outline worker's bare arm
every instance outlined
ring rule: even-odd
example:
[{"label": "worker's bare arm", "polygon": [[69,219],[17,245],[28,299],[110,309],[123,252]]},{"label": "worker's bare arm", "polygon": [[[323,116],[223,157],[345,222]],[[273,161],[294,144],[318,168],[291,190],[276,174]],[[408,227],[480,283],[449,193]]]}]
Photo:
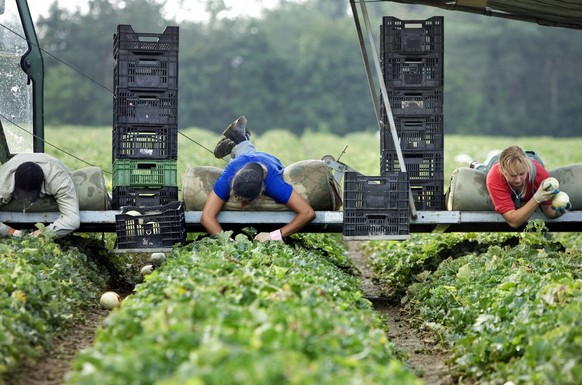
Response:
[{"label": "worker's bare arm", "polygon": [[296,212],[296,215],[290,223],[282,227],[281,230],[282,237],[288,236],[300,230],[313,220],[316,217],[315,212],[307,200],[304,199],[300,194],[295,191],[293,191],[289,200],[286,205],[287,207]]},{"label": "worker's bare arm", "polygon": [[208,233],[213,235],[218,233],[222,231],[222,227],[218,221],[217,217],[225,203],[213,190],[208,195],[206,202],[201,215],[201,223]]}]

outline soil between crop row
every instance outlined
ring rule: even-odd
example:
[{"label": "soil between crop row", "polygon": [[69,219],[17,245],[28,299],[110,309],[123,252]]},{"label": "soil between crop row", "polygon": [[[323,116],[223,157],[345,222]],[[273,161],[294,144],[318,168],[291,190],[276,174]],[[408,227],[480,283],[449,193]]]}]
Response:
[{"label": "soil between crop row", "polygon": [[447,362],[451,355],[436,349],[436,341],[429,336],[425,335],[410,325],[409,320],[406,315],[401,313],[401,307],[382,298],[382,290],[373,283],[372,276],[368,263],[368,256],[360,252],[361,242],[348,242],[349,257],[360,274],[361,287],[366,297],[370,299],[379,315],[383,317],[388,327],[388,339],[394,344],[396,351],[403,355],[405,360],[412,370],[425,381],[426,385],[455,385],[454,379],[449,372]]},{"label": "soil between crop row", "polygon": [[85,319],[78,322],[52,341],[50,348],[41,358],[33,362],[23,364],[6,376],[5,381],[6,385],[58,385],[63,383],[64,376],[69,370],[78,353],[84,348],[89,346],[93,343],[95,331],[109,313],[110,312],[101,308],[96,304],[91,310],[87,312]]},{"label": "soil between crop row", "polygon": [[[428,385],[454,385],[453,377],[448,373],[447,361],[449,357],[448,353],[435,350],[435,342],[418,332],[415,328],[411,327],[405,315],[401,314],[400,307],[382,299],[379,290],[372,281],[372,275],[367,264],[368,257],[359,251],[360,242],[348,242],[348,249],[350,258],[360,273],[361,287],[365,294],[372,302],[376,311],[385,319],[389,330],[388,336],[398,352],[404,356],[407,363]],[[80,321],[57,338],[53,340],[49,351],[37,361],[21,365],[9,375],[4,378],[6,385],[59,385],[63,383],[66,374],[80,351],[93,343],[95,331],[110,312],[103,309],[97,305],[87,313],[85,320]]]}]

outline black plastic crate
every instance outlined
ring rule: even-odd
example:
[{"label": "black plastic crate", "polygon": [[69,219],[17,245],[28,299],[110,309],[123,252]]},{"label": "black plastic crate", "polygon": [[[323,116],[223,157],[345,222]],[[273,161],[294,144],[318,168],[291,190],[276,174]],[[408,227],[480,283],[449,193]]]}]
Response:
[{"label": "black plastic crate", "polygon": [[344,193],[343,236],[349,239],[405,239],[409,238],[409,211],[408,200],[409,196],[408,179],[405,173],[394,173],[381,176],[365,176],[356,172],[346,172],[344,178]]},{"label": "black plastic crate", "polygon": [[147,207],[164,205],[178,200],[178,187],[174,186],[158,188],[137,188],[122,186],[114,186],[112,192],[112,200],[111,204],[113,209],[119,209],[125,206],[132,206]]},{"label": "black plastic crate", "polygon": [[113,55],[115,59],[119,55],[130,52],[137,53],[152,53],[161,54],[171,52],[178,52],[179,48],[179,27],[175,26],[170,26],[166,27],[163,33],[136,33],[131,25],[118,25],[116,34],[114,34],[113,43]]},{"label": "black plastic crate", "polygon": [[391,52],[416,53],[423,52],[444,53],[444,17],[440,16],[436,16],[425,20],[402,20],[389,16],[385,16],[382,21],[381,30],[381,50]]},{"label": "black plastic crate", "polygon": [[[427,116],[395,116],[394,119],[395,126],[398,137],[401,150],[411,152],[438,151],[444,149],[444,130],[443,115],[429,115]],[[381,150],[394,150],[395,147],[388,120],[384,112],[382,121],[383,125],[381,137]]]},{"label": "black plastic crate", "polygon": [[129,206],[123,207],[122,212],[116,215],[116,230],[117,236],[116,249],[131,249],[154,248],[171,247],[178,243],[184,244],[186,239],[186,230],[185,215],[182,201],[176,201],[166,205],[151,207],[141,207]]},{"label": "black plastic crate", "polygon": [[177,90],[170,90],[162,92],[132,91],[127,89],[117,89],[114,104],[114,125],[131,124],[173,125],[177,125],[178,107],[178,95]]},{"label": "black plastic crate", "polygon": [[384,55],[382,63],[382,69],[385,83],[388,88],[403,87],[442,87],[444,83],[444,63],[442,54],[430,54],[422,56],[414,56],[389,53]]},{"label": "black plastic crate", "polygon": [[165,55],[157,55],[128,53],[119,55],[116,59],[114,70],[114,81],[115,89],[122,88],[129,88],[133,90],[176,90],[178,87],[178,58],[177,54]]},{"label": "black plastic crate", "polygon": [[[444,181],[444,158],[443,151],[436,151],[417,153],[419,152],[408,152],[402,151],[404,161],[407,175],[412,186],[416,180],[421,180]],[[397,172],[401,172],[402,168],[396,152],[393,150],[383,150],[381,158],[382,163],[381,165],[382,175]]]},{"label": "black plastic crate", "polygon": [[420,211],[438,211],[445,210],[445,197],[443,181],[417,181],[411,182],[410,189],[411,189],[416,209]]},{"label": "black plastic crate", "polygon": [[135,124],[131,125],[114,125],[112,142],[113,146],[113,162],[117,159],[146,159],[169,160],[177,160],[178,146],[177,125],[142,125]]},{"label": "black plastic crate", "polygon": [[[394,89],[388,90],[388,98],[393,115],[443,115],[443,87],[437,87],[429,89]],[[384,104],[382,100],[382,111],[384,111]]]}]

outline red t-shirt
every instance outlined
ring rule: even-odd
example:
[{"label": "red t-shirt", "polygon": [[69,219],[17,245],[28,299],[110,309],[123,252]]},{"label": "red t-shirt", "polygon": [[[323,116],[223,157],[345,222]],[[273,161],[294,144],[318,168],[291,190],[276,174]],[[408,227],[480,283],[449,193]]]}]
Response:
[{"label": "red t-shirt", "polygon": [[[516,209],[516,207],[512,197],[512,191],[508,182],[499,170],[499,163],[495,163],[489,171],[487,175],[486,184],[496,212],[503,214],[509,211]],[[521,202],[525,203],[531,199],[543,180],[549,177],[549,174],[541,164],[535,160],[532,161],[536,168],[536,173],[534,181],[534,190],[532,191],[530,176],[528,174],[526,182],[527,186],[526,196],[521,198]],[[542,204],[551,204],[551,199]]]}]

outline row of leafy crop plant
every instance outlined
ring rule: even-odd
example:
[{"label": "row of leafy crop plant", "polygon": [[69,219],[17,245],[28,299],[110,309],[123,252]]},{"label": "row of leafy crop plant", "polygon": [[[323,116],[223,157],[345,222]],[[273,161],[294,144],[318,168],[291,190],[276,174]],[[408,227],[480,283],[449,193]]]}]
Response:
[{"label": "row of leafy crop plant", "polygon": [[[67,377],[66,384],[254,384],[418,384],[422,383],[396,356],[381,320],[361,292],[358,281],[349,271],[350,265],[343,249],[335,236],[296,235],[289,244],[251,242],[242,234],[233,241],[226,235],[219,237],[207,237],[175,250],[163,265],[145,278],[96,332],[95,344],[78,357]],[[82,318],[82,313],[91,309],[106,286],[106,274],[100,256],[82,254],[79,248],[59,245],[47,239],[7,240],[1,244],[0,339],[0,384],[19,363],[42,354],[42,348],[71,321]]]},{"label": "row of leafy crop plant", "polygon": [[[95,253],[89,257],[81,251],[83,247],[58,244],[43,238],[26,237],[22,239],[3,239],[0,243],[0,384],[4,383],[4,378],[10,375],[10,370],[29,359],[37,358],[48,345],[50,340],[75,320],[81,319],[83,315],[95,302],[96,295],[106,287],[108,272],[93,261],[99,257]],[[93,239],[77,239],[87,246],[91,248]]]},{"label": "row of leafy crop plant", "polygon": [[443,349],[450,349],[452,357],[452,370],[462,383],[467,378],[479,384],[578,385],[582,383],[582,237],[581,233],[563,234],[546,234],[542,222],[531,222],[525,233],[449,234],[414,235],[410,242],[370,242],[364,248],[371,257],[375,280],[395,299],[401,300],[408,319],[417,321],[416,327],[432,331]]},{"label": "row of leafy crop plant", "polygon": [[345,257],[345,252],[336,244],[328,243],[314,247],[306,235],[297,244],[251,242],[243,235],[238,235],[233,242],[226,233],[221,236],[204,238],[185,247],[176,249],[163,265],[136,287],[133,294],[125,299],[120,309],[113,312],[107,319],[105,327],[98,330],[93,347],[81,354],[68,377],[67,384],[253,384],[420,384],[419,380],[397,359],[378,317],[362,294],[358,280],[337,266]]},{"label": "row of leafy crop plant", "polygon": [[[364,299],[343,252],[333,237],[297,236],[292,244],[254,244],[239,236],[233,243],[226,237],[205,239],[176,250],[161,268],[147,278],[98,331],[95,345],[79,357],[67,384],[102,384],[323,383],[386,383],[413,384],[420,383],[397,359],[379,319]],[[415,235],[409,242],[369,242],[364,248],[371,254],[377,282],[391,288],[389,294],[402,301],[412,320],[423,320],[419,327],[432,330],[445,348],[452,350],[452,370],[462,382],[466,377],[481,384],[579,384],[582,372],[582,240],[577,233],[559,243],[543,232],[542,224],[534,224],[529,232],[517,234],[445,234]],[[97,298],[106,286],[106,271],[98,264],[93,239],[83,247],[57,244],[44,239],[27,238],[22,240],[4,240],[0,245],[0,382],[18,363],[42,353],[42,349],[54,335],[97,303]]]}]

